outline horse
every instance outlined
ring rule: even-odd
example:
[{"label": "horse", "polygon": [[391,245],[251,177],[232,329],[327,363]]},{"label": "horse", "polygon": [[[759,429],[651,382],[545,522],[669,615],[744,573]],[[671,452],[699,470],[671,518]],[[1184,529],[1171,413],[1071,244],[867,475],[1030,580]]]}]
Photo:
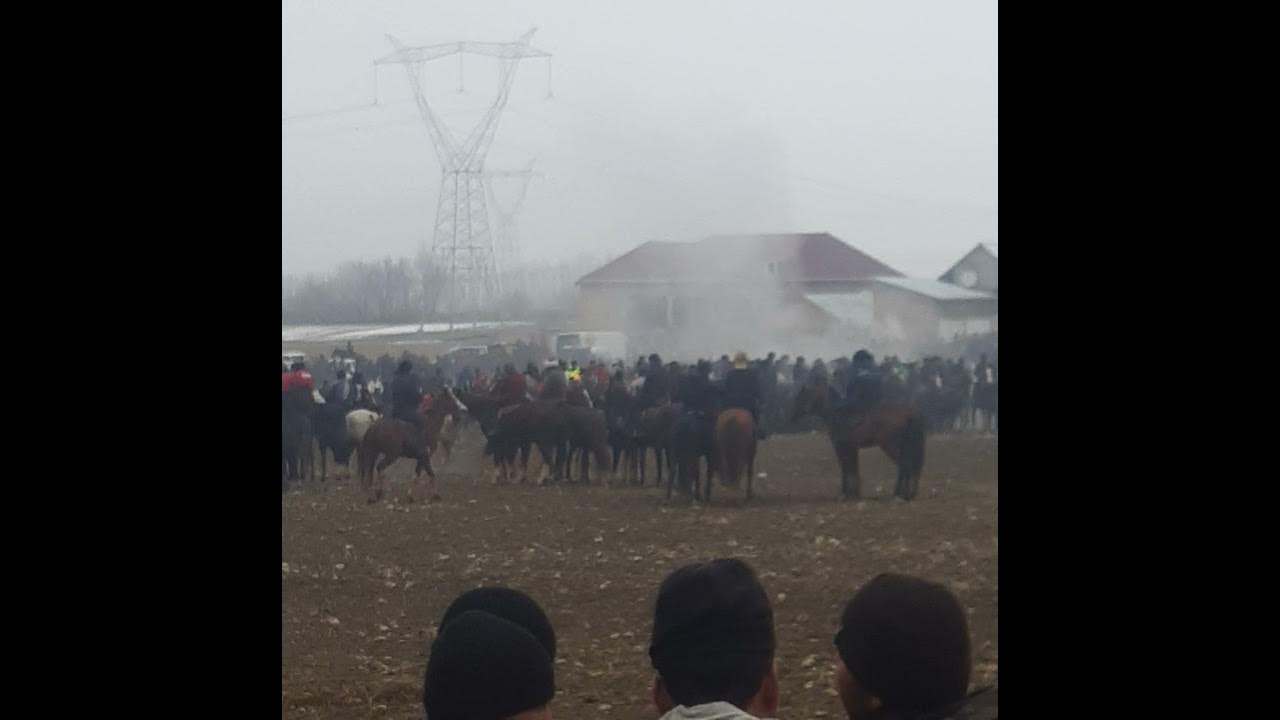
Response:
[{"label": "horse", "polygon": [[707,499],[709,499],[711,481],[716,469],[714,426],[716,413],[709,417],[699,415],[683,414],[676,418],[671,429],[671,442],[670,449],[675,461],[675,473],[669,473],[666,497],[669,501],[676,481],[696,500],[703,499],[699,487],[700,461],[705,458],[707,464],[706,483]]},{"label": "horse", "polygon": [[899,468],[894,494],[904,500],[912,500],[916,495],[924,461],[926,417],[910,403],[883,399],[862,412],[855,412],[849,405],[833,407],[831,389],[823,382],[802,387],[796,397],[792,413],[793,422],[809,412],[817,415],[827,422],[828,431],[841,471],[841,492],[844,497],[860,497],[860,479],[858,465],[858,450],[878,445]]},{"label": "horse", "polygon": [[982,410],[984,430],[990,432],[998,427],[998,381],[993,381],[974,386],[973,408],[974,418],[973,427],[977,428],[976,417],[977,411]]},{"label": "horse", "polygon": [[629,451],[633,439],[629,431],[628,420],[632,414],[635,403],[635,398],[621,388],[616,388],[606,394],[604,401],[608,434],[608,443],[612,450],[612,472],[616,475],[618,471],[618,465],[625,452]]},{"label": "horse", "polygon": [[605,473],[610,466],[607,443],[608,435],[606,416],[604,410],[575,406],[566,404],[563,408],[567,422],[569,449],[565,466],[566,478],[570,480],[569,476],[574,452],[581,452],[581,471],[579,480],[585,484],[591,484],[588,469],[590,455],[594,455],[599,470]]},{"label": "horse", "polygon": [[[362,487],[368,492],[373,488],[373,473],[379,454],[384,456],[381,462],[377,462],[377,479],[376,488],[368,499],[371,504],[383,498],[383,474],[388,467],[401,457],[416,459],[415,482],[424,470],[429,478],[433,500],[439,500],[439,495],[431,459],[447,419],[456,419],[460,413],[467,411],[467,407],[459,401],[449,388],[445,388],[440,397],[425,414],[426,428],[421,432],[412,423],[389,417],[378,418],[366,431],[359,447],[359,467]],[[448,455],[449,448],[447,443],[445,449]]]},{"label": "horse", "polygon": [[595,407],[588,391],[581,384],[572,384],[566,391],[564,403],[569,406],[586,408],[590,409]]},{"label": "horse", "polygon": [[308,415],[294,412],[283,412],[282,417],[282,486],[286,486],[289,481],[300,480],[305,475],[314,482],[313,433],[311,419]]},{"label": "horse", "polygon": [[[741,472],[745,469],[747,480],[746,497],[749,501],[753,495],[754,464],[757,448],[754,426],[750,412],[740,408],[729,408],[722,411],[716,419],[714,435],[718,466],[722,471],[722,482],[729,486],[735,487],[739,484]],[[711,492],[711,485],[709,476],[706,488],[706,500],[710,502]]]},{"label": "horse", "polygon": [[346,434],[352,448],[351,455],[348,460],[348,475],[351,475],[350,468],[352,459],[356,459],[356,463],[358,468],[358,453],[364,436],[375,421],[381,417],[381,413],[365,408],[356,408],[348,412],[345,417]]},{"label": "horse", "polygon": [[482,433],[487,436],[492,432],[500,410],[499,403],[499,398],[486,394],[475,393],[467,391],[458,391],[455,396],[469,409],[468,416],[479,424]]},{"label": "horse", "polygon": [[381,417],[379,413],[366,409],[355,409],[347,413],[345,417],[345,423],[348,439],[358,448],[365,434],[375,421]]},{"label": "horse", "polygon": [[[375,421],[365,434],[361,443],[358,457],[361,486],[368,495],[368,502],[372,504],[381,500],[384,494],[383,477],[386,468],[403,456],[417,460],[415,468],[415,483],[424,470],[431,482],[432,499],[440,499],[428,447],[428,440],[412,423],[389,417],[383,417]],[[385,456],[376,466],[377,481],[375,486],[373,474],[379,453]]]},{"label": "horse", "polygon": [[676,407],[665,403],[640,411],[634,421],[635,425],[631,445],[628,449],[628,467],[634,478],[638,476],[639,486],[644,487],[647,448],[652,448],[655,456],[656,476],[656,484],[659,488],[662,483],[662,471],[665,464],[669,476],[675,472],[671,443],[672,439],[671,431],[677,415]]},{"label": "horse", "polygon": [[536,444],[543,459],[543,468],[537,483],[544,484],[548,469],[552,470],[553,479],[561,479],[569,435],[568,416],[563,410],[562,402],[552,399],[539,399],[511,407],[498,418],[494,431],[489,435],[485,450],[485,455],[492,455],[499,468],[499,476],[507,480],[514,465],[516,451],[521,450],[521,466],[520,481],[524,482],[527,477],[528,454],[530,445]]},{"label": "horse", "polygon": [[349,466],[350,457],[356,445],[351,439],[348,432],[346,420],[349,408],[346,404],[334,403],[326,403],[315,406],[312,415],[312,420],[321,462],[321,482],[327,480],[327,453],[332,452],[336,464]]},{"label": "horse", "polygon": [[311,390],[304,387],[297,387],[282,394],[282,486],[286,485],[288,481],[301,479],[302,475],[307,475],[310,481],[314,481],[313,430],[311,415],[315,405]]}]

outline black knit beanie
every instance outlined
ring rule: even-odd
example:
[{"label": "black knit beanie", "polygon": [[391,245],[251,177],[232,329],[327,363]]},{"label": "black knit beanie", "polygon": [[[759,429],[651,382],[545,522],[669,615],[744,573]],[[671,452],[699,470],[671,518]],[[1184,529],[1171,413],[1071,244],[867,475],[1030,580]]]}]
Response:
[{"label": "black knit beanie", "polygon": [[433,644],[426,671],[423,697],[427,720],[500,720],[547,705],[555,695],[554,671],[551,658],[539,640],[519,625],[482,611],[468,611],[449,621]]},{"label": "black knit beanie", "polygon": [[446,610],[439,624],[439,630],[464,612],[475,610],[483,611],[517,624],[536,637],[554,661],[556,654],[556,638],[555,633],[543,609],[527,594],[515,589],[504,587],[484,587],[467,591],[456,598]]},{"label": "black knit beanie", "polygon": [[848,603],[841,618],[841,628],[835,639],[836,648],[847,669],[868,692],[881,700],[886,710],[898,712],[922,712],[962,700],[967,692],[971,668],[970,641],[965,612],[953,594],[944,586],[917,578],[883,573],[863,587]]},{"label": "black knit beanie", "polygon": [[649,652],[653,667],[661,673],[667,664],[723,655],[761,655],[772,657],[776,646],[772,610],[767,596],[751,568],[740,559],[723,559],[687,566],[672,573],[661,585],[656,602],[653,631]]}]

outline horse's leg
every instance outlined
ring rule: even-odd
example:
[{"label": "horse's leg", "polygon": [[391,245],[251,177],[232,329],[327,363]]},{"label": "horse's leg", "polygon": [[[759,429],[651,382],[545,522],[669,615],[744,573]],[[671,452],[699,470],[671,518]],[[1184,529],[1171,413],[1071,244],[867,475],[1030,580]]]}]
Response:
[{"label": "horse's leg", "polygon": [[[675,473],[668,473],[666,499],[670,501],[672,494],[673,486],[675,482]],[[659,487],[661,487],[661,479],[657,479],[655,484]],[[643,457],[642,462],[643,464]]]},{"label": "horse's leg", "polygon": [[840,486],[841,497],[848,497],[849,491],[850,468],[848,447],[846,443],[833,441],[833,449],[839,466],[841,478]]},{"label": "horse's leg", "polygon": [[[709,504],[711,500],[712,485],[713,465],[712,454],[708,453],[703,456],[706,458],[705,489],[704,493],[705,501]],[[696,472],[701,475],[701,463],[695,459]],[[695,481],[697,480],[695,475]]]},{"label": "horse's leg", "polygon": [[[327,455],[325,445],[321,444],[319,448],[319,452],[321,465],[321,477],[320,479],[323,484],[327,479]],[[335,456],[335,464],[336,462],[336,454]]]},{"label": "horse's leg", "polygon": [[380,501],[384,498],[385,484],[385,470],[398,459],[400,453],[387,453],[385,457],[377,463],[376,467],[375,496],[374,502]]},{"label": "horse's leg", "polygon": [[[581,457],[581,468],[580,479],[584,485],[591,485],[589,474],[589,459],[590,453],[586,447],[584,447],[579,450]],[[598,471],[602,471],[598,467]]]},{"label": "horse's leg", "polygon": [[750,440],[748,445],[746,462],[747,472],[747,488],[746,497],[749,501],[753,496],[754,464],[757,444],[753,436]]},{"label": "horse's leg", "polygon": [[430,454],[426,453],[418,458],[418,462],[415,468],[415,484],[422,471],[426,472],[431,493],[430,499],[433,501],[440,499],[436,475],[432,466]]},{"label": "horse's leg", "polygon": [[850,497],[856,499],[861,497],[861,483],[859,463],[859,449],[856,444],[849,445],[850,489]]},{"label": "horse's leg", "polygon": [[546,484],[548,477],[554,462],[554,448],[550,443],[538,442],[538,447],[542,461],[537,484],[541,486]]}]

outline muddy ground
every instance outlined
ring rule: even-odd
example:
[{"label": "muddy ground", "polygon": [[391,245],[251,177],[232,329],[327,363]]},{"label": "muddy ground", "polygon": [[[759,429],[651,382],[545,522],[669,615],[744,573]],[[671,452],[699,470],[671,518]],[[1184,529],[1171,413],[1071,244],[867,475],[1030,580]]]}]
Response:
[{"label": "muddy ground", "polygon": [[505,584],[527,591],[547,610],[558,637],[556,718],[655,718],[649,691],[652,677],[646,650],[655,590],[667,572],[692,561],[739,556],[753,565],[775,603],[782,691],[781,719],[844,717],[832,687],[832,639],[841,607],[861,584],[882,571],[912,573],[949,584],[970,612],[975,684],[995,681],[998,671],[998,531],[997,440],[992,437],[930,437],[919,499],[906,505],[891,500],[894,468],[878,449],[862,452],[865,501],[837,501],[838,471],[825,434],[776,436],[762,445],[755,500],[743,505],[740,490],[718,488],[711,506],[665,505],[655,488],[495,486],[480,470],[476,437],[468,435],[442,474],[442,502],[425,504],[425,484],[406,502],[413,462],[402,459],[389,473],[388,502],[369,507],[349,481],[307,485],[282,495],[282,716],[286,718],[421,718],[421,679],[434,626],[450,601],[463,590],[486,584]]}]

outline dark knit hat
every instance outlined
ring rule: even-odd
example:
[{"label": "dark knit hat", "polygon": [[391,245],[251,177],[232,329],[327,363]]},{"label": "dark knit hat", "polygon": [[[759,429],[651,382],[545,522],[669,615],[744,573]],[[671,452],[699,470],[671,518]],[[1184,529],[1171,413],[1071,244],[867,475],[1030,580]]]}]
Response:
[{"label": "dark knit hat", "polygon": [[966,695],[971,670],[970,641],[965,612],[954,595],[944,586],[917,578],[883,573],[858,591],[845,608],[834,644],[847,669],[867,691],[881,700],[887,710],[899,712],[922,712],[959,701]]},{"label": "dark knit hat", "polygon": [[426,671],[423,697],[427,720],[499,720],[547,705],[556,694],[552,660],[538,639],[519,625],[482,611],[468,611],[449,621],[433,644]]},{"label": "dark knit hat", "polygon": [[691,565],[676,570],[661,584],[656,603],[653,632],[649,652],[654,668],[661,672],[668,663],[725,655],[758,654],[771,657],[776,647],[772,611],[767,595],[750,567],[739,559],[719,559],[711,562]]},{"label": "dark knit hat", "polygon": [[483,587],[467,591],[456,598],[446,610],[439,624],[440,630],[455,618],[468,611],[477,610],[486,612],[518,625],[536,637],[552,659],[556,657],[556,635],[543,609],[528,595],[518,590],[505,587]]}]

